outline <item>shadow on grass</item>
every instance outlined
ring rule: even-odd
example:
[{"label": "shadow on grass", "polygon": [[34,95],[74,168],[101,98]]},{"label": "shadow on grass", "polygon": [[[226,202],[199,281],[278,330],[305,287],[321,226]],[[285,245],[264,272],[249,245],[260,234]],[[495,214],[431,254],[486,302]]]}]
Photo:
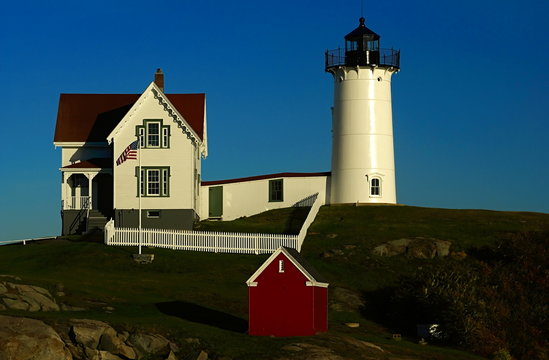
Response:
[{"label": "shadow on grass", "polygon": [[284,230],[284,234],[299,234],[301,228],[307,217],[311,207],[293,207],[285,223]]},{"label": "shadow on grass", "polygon": [[394,296],[396,289],[395,287],[386,287],[374,291],[366,292],[362,292],[362,298],[364,301],[364,306],[359,310],[362,316],[383,326],[394,333],[401,333],[402,335],[415,336],[415,325],[418,320],[417,318],[418,314],[414,304],[400,301],[395,301]]},{"label": "shadow on grass", "polygon": [[173,301],[155,304],[159,311],[167,315],[174,316],[192,322],[204,324],[222,329],[240,333],[245,333],[247,330],[248,324],[246,320],[234,316],[223,312],[207,308],[192,303],[181,301]]}]

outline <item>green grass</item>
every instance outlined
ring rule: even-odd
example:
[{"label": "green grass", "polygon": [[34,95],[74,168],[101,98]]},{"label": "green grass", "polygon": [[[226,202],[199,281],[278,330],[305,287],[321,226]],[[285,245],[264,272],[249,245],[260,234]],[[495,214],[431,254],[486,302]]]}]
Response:
[{"label": "green grass", "polygon": [[[6,311],[10,314],[40,318],[50,322],[63,322],[70,318],[86,318],[104,320],[119,328],[160,332],[188,347],[183,340],[188,337],[200,338],[202,348],[207,349],[211,357],[222,354],[235,359],[262,359],[299,356],[280,349],[287,344],[302,342],[332,347],[339,355],[353,357],[354,351],[340,340],[349,336],[377,344],[399,356],[421,359],[479,359],[474,355],[454,349],[430,346],[420,346],[411,341],[389,341],[390,331],[366,312],[351,310],[342,312],[330,311],[330,332],[318,336],[302,338],[277,338],[253,337],[227,329],[225,325],[215,321],[192,321],[183,311],[188,308],[202,307],[205,312],[230,316],[240,325],[247,320],[247,289],[245,282],[268,256],[219,254],[144,248],[144,253],[155,253],[154,263],[147,265],[137,265],[130,257],[138,249],[125,247],[109,247],[97,242],[78,241],[73,239],[48,241],[0,247],[0,273],[21,276],[21,282],[45,287],[53,292],[57,283],[64,284],[66,297],[59,300],[71,305],[85,307],[85,312],[33,313]],[[449,210],[394,206],[359,207],[347,206],[322,207],[305,241],[302,253],[330,282],[330,288],[343,287],[364,295],[367,308],[376,306],[368,294],[394,284],[397,278],[428,262],[445,261],[440,259],[416,260],[402,256],[383,258],[370,254],[373,247],[388,240],[410,237],[430,237],[452,241],[454,250],[468,250],[472,248],[497,244],[503,234],[516,231],[549,231],[549,214],[515,213],[472,210]],[[307,213],[296,213],[296,209],[283,209],[229,222],[200,222],[199,230],[259,232],[296,232]],[[357,329],[346,328],[343,322],[358,321],[362,326]],[[116,309],[111,313],[105,311],[105,305]]]},{"label": "green grass", "polygon": [[205,231],[245,232],[254,233],[269,233],[298,234],[304,221],[308,214],[310,207],[293,207],[291,208],[286,208],[273,210],[248,217],[244,217],[231,221],[203,221],[195,226],[196,230]]}]

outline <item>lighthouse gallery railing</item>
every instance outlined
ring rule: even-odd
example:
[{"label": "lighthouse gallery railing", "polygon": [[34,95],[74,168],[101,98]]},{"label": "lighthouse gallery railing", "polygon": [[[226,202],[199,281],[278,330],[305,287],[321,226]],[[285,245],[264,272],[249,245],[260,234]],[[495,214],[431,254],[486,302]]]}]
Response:
[{"label": "lighthouse gallery railing", "polygon": [[325,53],[325,65],[326,69],[337,66],[355,66],[368,65],[387,66],[400,68],[400,51],[393,49],[382,49],[374,51],[347,51],[342,48],[331,50],[327,50]]}]

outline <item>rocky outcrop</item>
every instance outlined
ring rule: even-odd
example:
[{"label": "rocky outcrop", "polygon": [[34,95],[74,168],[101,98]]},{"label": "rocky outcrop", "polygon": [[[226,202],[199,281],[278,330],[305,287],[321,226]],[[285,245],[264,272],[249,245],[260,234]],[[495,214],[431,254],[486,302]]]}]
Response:
[{"label": "rocky outcrop", "polygon": [[7,281],[0,281],[0,305],[8,309],[28,311],[58,311],[60,310],[59,306],[49,291],[43,288],[36,286],[15,283]]},{"label": "rocky outcrop", "polygon": [[330,290],[330,309],[340,312],[344,311],[347,312],[357,312],[365,305],[359,293],[351,290],[339,287],[335,287]]},{"label": "rocky outcrop", "polygon": [[42,322],[34,319],[12,317],[0,315],[0,360],[8,359],[29,360],[33,359],[50,360],[72,360],[73,356],[59,335],[54,329]]},{"label": "rocky outcrop", "polygon": [[449,241],[431,238],[415,237],[417,238],[408,238],[389,241],[374,248],[372,252],[376,255],[381,256],[394,256],[403,254],[412,257],[420,259],[431,259],[435,257],[441,257],[448,256],[450,253],[451,242]]},{"label": "rocky outcrop", "polygon": [[[141,334],[133,334],[130,336],[128,341],[134,346],[137,352],[141,357],[148,353],[161,354],[165,355],[169,355],[171,350],[170,346],[170,342],[164,337],[160,335],[148,334]],[[172,347],[174,346],[172,343]]]},{"label": "rocky outcrop", "polygon": [[[139,333],[131,335],[126,331],[118,332],[110,325],[102,321],[83,319],[70,319],[68,325],[57,331],[43,322],[38,320],[0,315],[0,360],[6,360],[10,359],[25,360],[37,359],[44,360],[127,360],[156,359],[177,360],[178,346],[161,335]],[[207,353],[202,352],[200,356],[207,358]]]}]

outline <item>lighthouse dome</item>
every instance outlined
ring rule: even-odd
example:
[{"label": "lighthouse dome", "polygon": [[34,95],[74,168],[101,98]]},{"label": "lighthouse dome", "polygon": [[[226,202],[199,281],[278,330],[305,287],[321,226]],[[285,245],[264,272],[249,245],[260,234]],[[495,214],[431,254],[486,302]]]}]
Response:
[{"label": "lighthouse dome", "polygon": [[360,24],[358,27],[344,37],[346,41],[355,41],[359,39],[364,39],[368,41],[380,40],[380,35],[379,35],[370,29],[365,26],[365,18],[361,17],[359,20]]}]

